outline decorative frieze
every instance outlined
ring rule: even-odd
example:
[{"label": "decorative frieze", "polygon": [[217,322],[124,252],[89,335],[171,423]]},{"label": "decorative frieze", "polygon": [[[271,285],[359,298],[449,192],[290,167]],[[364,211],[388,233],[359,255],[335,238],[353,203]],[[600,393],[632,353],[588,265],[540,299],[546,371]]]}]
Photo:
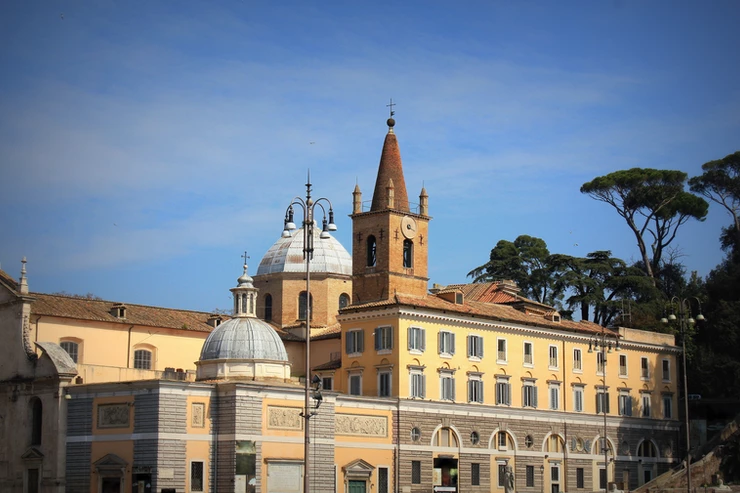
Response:
[{"label": "decorative frieze", "polygon": [[387,417],[381,416],[355,415],[347,414],[337,414],[335,417],[335,435],[357,436],[387,437],[388,423]]},{"label": "decorative frieze", "polygon": [[127,403],[121,403],[119,404],[106,404],[98,405],[97,410],[97,416],[98,428],[125,428],[129,427],[130,421],[130,405]]},{"label": "decorative frieze", "polygon": [[267,411],[267,425],[268,429],[276,429],[299,430],[303,430],[303,418],[300,414],[302,410],[301,408],[272,406],[268,406]]}]

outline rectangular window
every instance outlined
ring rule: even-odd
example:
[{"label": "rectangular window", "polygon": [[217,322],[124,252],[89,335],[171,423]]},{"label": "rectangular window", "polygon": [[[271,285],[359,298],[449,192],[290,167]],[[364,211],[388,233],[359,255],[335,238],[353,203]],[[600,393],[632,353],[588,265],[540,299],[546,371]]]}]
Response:
[{"label": "rectangular window", "polygon": [[479,486],[480,484],[480,463],[471,463],[471,485],[475,486]]},{"label": "rectangular window", "polygon": [[60,343],[60,347],[67,352],[73,361],[73,362],[78,363],[78,345],[76,342],[68,341],[64,341]]},{"label": "rectangular window", "polygon": [[498,450],[508,450],[508,434],[505,432],[499,432],[498,431],[496,441],[497,439]]},{"label": "rectangular window", "polygon": [[524,342],[524,346],[523,347],[524,351],[524,355],[523,362],[525,366],[529,366],[533,365],[533,347],[532,343],[528,342]]},{"label": "rectangular window", "polygon": [[468,358],[476,358],[480,359],[483,358],[483,337],[475,335],[468,335]]},{"label": "rectangular window", "polygon": [[506,468],[506,464],[504,463],[499,463],[497,464],[498,474],[498,486],[500,487],[504,487],[505,485]]},{"label": "rectangular window", "polygon": [[139,369],[150,370],[152,366],[152,355],[151,351],[145,350],[136,350],[134,353],[134,368]]},{"label": "rectangular window", "polygon": [[651,395],[647,393],[641,393],[642,411],[642,417],[651,417]]},{"label": "rectangular window", "polygon": [[600,351],[596,353],[596,371],[598,375],[602,375],[604,374],[605,366],[605,354]]},{"label": "rectangular window", "polygon": [[619,354],[619,376],[626,376],[628,375],[627,366],[627,355],[623,354]]},{"label": "rectangular window", "polygon": [[412,461],[411,482],[413,484],[421,484],[421,461]]},{"label": "rectangular window", "polygon": [[605,413],[608,414],[609,412],[609,394],[603,390],[597,390],[596,397],[596,413],[599,414]]},{"label": "rectangular window", "polygon": [[582,353],[581,349],[574,349],[573,354],[573,370],[576,371],[582,371]]},{"label": "rectangular window", "polygon": [[584,489],[585,487],[585,481],[584,468],[577,468],[576,471],[576,488],[580,489]]},{"label": "rectangular window", "polygon": [[496,405],[511,405],[511,385],[509,382],[508,378],[497,378],[496,383]]},{"label": "rectangular window", "polygon": [[412,370],[410,374],[410,397],[415,398],[425,398],[425,375],[420,371],[416,370]]},{"label": "rectangular window", "polygon": [[27,482],[28,480],[27,489],[28,493],[39,493],[39,469],[37,468],[27,469]]},{"label": "rectangular window", "polygon": [[549,367],[553,369],[557,369],[559,367],[558,354],[558,347],[556,346],[551,345],[549,348]]},{"label": "rectangular window", "polygon": [[425,351],[425,330],[421,328],[417,327],[409,327],[408,332],[408,349],[411,351],[417,351],[421,352]]},{"label": "rectangular window", "polygon": [[389,469],[386,467],[378,467],[378,493],[389,493]]},{"label": "rectangular window", "polygon": [[644,379],[649,379],[649,367],[648,358],[642,356],[641,361],[641,378]]},{"label": "rectangular window", "polygon": [[393,328],[389,326],[383,327],[377,327],[375,330],[375,351],[388,351],[392,350],[393,346]]},{"label": "rectangular window", "polygon": [[333,390],[333,378],[331,377],[323,377],[322,380],[322,389],[327,390]]},{"label": "rectangular window", "polygon": [[632,401],[632,397],[628,393],[624,392],[620,392],[618,396],[618,411],[619,415],[624,416],[632,416],[632,407],[633,409]]},{"label": "rectangular window", "polygon": [[673,419],[672,412],[672,395],[668,394],[664,394],[662,398],[663,402],[663,414],[665,419]]},{"label": "rectangular window", "polygon": [[362,376],[358,374],[354,374],[349,376],[349,390],[350,395],[358,395],[356,396],[362,395]]},{"label": "rectangular window", "polygon": [[190,487],[190,491],[195,492],[200,492],[204,491],[204,483],[203,479],[204,477],[204,463],[200,461],[192,461],[191,464]]},{"label": "rectangular window", "polygon": [[439,353],[442,355],[455,355],[455,334],[451,332],[443,331],[439,331]]},{"label": "rectangular window", "polygon": [[470,376],[468,382],[468,402],[484,403],[483,394],[483,383],[480,376]]},{"label": "rectangular window", "polygon": [[364,350],[364,330],[351,330],[346,333],[346,352],[348,355],[355,354],[361,354]]},{"label": "rectangular window", "polygon": [[392,373],[389,371],[382,371],[378,373],[378,395],[381,397],[390,397],[392,394]]},{"label": "rectangular window", "polygon": [[662,362],[662,378],[664,382],[668,382],[671,380],[670,375],[670,361],[667,359],[663,359]]},{"label": "rectangular window", "polygon": [[549,409],[554,410],[558,410],[559,408],[560,385],[552,382],[549,386]]},{"label": "rectangular window", "polygon": [[583,412],[583,406],[584,390],[583,386],[573,386],[573,408],[575,412]]},{"label": "rectangular window", "polygon": [[501,363],[505,363],[507,360],[507,341],[504,339],[497,339],[497,362]]},{"label": "rectangular window", "polygon": [[526,487],[530,487],[530,488],[535,486],[535,477],[534,466],[530,465],[526,465]]},{"label": "rectangular window", "polygon": [[530,407],[537,408],[537,388],[533,381],[525,381],[522,388],[522,403],[523,407]]},{"label": "rectangular window", "polygon": [[455,401],[455,385],[454,374],[450,372],[444,371],[446,372],[440,372],[440,396],[441,400],[446,400]]}]

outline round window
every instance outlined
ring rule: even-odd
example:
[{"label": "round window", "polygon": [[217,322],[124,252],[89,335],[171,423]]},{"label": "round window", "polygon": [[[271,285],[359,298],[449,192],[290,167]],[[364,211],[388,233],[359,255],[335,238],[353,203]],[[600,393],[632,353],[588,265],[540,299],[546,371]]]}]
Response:
[{"label": "round window", "polygon": [[411,437],[412,441],[417,442],[420,440],[421,436],[421,432],[420,428],[416,427],[413,427],[411,431]]},{"label": "round window", "polygon": [[477,445],[480,441],[480,437],[478,432],[476,431],[472,431],[470,437],[471,442],[473,445]]},{"label": "round window", "polygon": [[584,443],[582,439],[583,438],[577,437],[575,441],[575,447],[576,451],[580,451],[579,452],[584,450]]},{"label": "round window", "polygon": [[532,447],[534,442],[532,437],[531,435],[527,435],[525,438],[525,445],[527,448],[531,448]]}]

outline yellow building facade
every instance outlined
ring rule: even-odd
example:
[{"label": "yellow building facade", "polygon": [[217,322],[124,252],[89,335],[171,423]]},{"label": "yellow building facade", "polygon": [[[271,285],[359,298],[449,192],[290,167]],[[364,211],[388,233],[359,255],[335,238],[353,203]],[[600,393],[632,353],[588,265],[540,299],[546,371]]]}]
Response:
[{"label": "yellow building facade", "polygon": [[[417,205],[409,202],[394,121],[389,120],[372,199],[364,203],[359,185],[352,191],[352,257],[332,238],[313,265],[311,297],[307,296],[300,262],[289,262],[291,248],[301,250],[300,231],[284,233],[262,260],[253,280],[245,270],[234,289],[234,314],[224,315],[29,292],[24,263],[19,281],[0,270],[0,329],[8,342],[0,356],[0,440],[11,445],[0,451],[0,490],[12,492],[150,493],[155,491],[301,493],[306,419],[310,422],[311,491],[344,493],[505,492],[508,486],[525,493],[598,490],[610,482],[629,490],[665,471],[678,460],[677,348],[672,336],[565,320],[552,308],[522,297],[512,281],[428,287],[428,252],[435,244],[427,192],[422,187]],[[313,391],[308,419],[304,407],[306,303],[311,305],[311,369],[324,387]]]}]

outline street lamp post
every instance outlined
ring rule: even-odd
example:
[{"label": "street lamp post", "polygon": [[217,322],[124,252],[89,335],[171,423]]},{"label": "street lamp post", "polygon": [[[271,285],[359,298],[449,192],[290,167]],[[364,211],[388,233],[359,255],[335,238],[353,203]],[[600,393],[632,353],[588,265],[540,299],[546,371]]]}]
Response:
[{"label": "street lamp post", "polygon": [[604,453],[605,465],[605,484],[604,491],[608,491],[608,451],[607,428],[607,405],[608,399],[606,373],[607,353],[611,353],[613,348],[617,351],[620,351],[618,334],[611,332],[607,333],[606,328],[602,326],[600,334],[592,336],[589,342],[589,347],[588,352],[591,353],[595,350],[600,351],[603,380],[604,384],[602,396],[601,405],[604,417],[604,431],[601,444]]},{"label": "street lamp post", "polygon": [[[705,317],[701,314],[701,303],[699,299],[695,297],[691,297],[682,299],[675,296],[670,300],[671,308],[671,314],[666,318],[662,318],[661,322],[665,324],[678,320],[682,343],[683,386],[684,396],[684,400],[686,452],[686,465],[687,493],[691,493],[692,486],[691,480],[690,428],[688,398],[688,385],[686,355],[686,334],[688,326],[692,326],[698,321],[706,321]],[[691,299],[696,301],[698,308],[698,314],[696,318],[691,317]],[[674,312],[674,303],[678,305],[678,318]]]},{"label": "street lamp post", "polygon": [[[305,200],[297,196],[293,199],[286,212],[282,237],[286,238],[291,236],[291,231],[296,229],[294,221],[294,207],[300,207],[303,212],[303,257],[305,261],[306,284],[305,337],[305,384],[304,409],[302,415],[305,421],[304,432],[304,493],[310,493],[310,418],[316,413],[311,411],[310,403],[311,395],[310,338],[311,302],[310,281],[310,262],[313,256],[314,248],[314,213],[317,206],[323,212],[322,230],[319,239],[330,239],[329,231],[335,231],[333,207],[329,199],[322,197],[314,201],[311,197],[311,185],[309,172],[306,186],[306,195]],[[327,218],[327,211],[323,204],[328,204],[328,221]]]}]

